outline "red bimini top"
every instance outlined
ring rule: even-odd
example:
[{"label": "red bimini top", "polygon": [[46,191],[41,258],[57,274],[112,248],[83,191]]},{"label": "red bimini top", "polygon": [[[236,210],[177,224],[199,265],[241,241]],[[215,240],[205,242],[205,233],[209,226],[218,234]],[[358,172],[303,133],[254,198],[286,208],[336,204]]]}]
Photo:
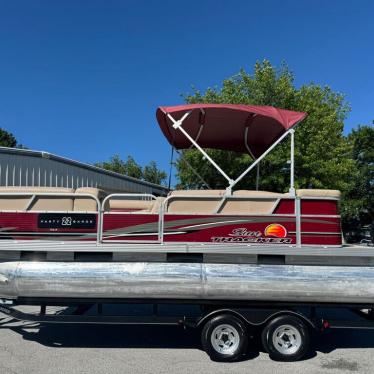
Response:
[{"label": "red bimini top", "polygon": [[170,114],[175,120],[180,120],[187,112],[191,112],[183,122],[182,126],[186,131],[201,147],[233,151],[243,153],[249,153],[253,158],[257,158],[261,155],[278,139],[288,130],[293,127],[305,118],[308,114],[301,112],[296,112],[268,106],[237,105],[229,104],[191,104],[158,108],[156,114],[159,125],[169,143],[177,149],[186,149],[191,147],[191,143],[181,131],[173,128],[173,121],[166,115]]}]

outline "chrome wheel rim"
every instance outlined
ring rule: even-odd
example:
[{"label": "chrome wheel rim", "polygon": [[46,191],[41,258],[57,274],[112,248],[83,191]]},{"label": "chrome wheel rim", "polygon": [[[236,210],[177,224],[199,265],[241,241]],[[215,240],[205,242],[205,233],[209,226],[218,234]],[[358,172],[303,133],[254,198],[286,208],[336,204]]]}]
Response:
[{"label": "chrome wheel rim", "polygon": [[272,337],[273,345],[277,351],[284,355],[290,355],[294,354],[298,351],[300,347],[302,342],[302,338],[300,333],[298,329],[291,325],[280,325],[274,332]]},{"label": "chrome wheel rim", "polygon": [[240,342],[240,338],[239,333],[232,325],[227,324],[223,324],[217,326],[213,331],[211,335],[211,342],[214,350],[221,354],[230,355],[234,354],[238,348]]}]

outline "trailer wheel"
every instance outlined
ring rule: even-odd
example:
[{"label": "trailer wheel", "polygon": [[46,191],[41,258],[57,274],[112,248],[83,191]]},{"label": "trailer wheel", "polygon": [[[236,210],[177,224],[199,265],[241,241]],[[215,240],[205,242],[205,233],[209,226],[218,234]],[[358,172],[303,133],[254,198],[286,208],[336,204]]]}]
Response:
[{"label": "trailer wheel", "polygon": [[226,361],[228,362],[237,360],[242,355],[245,353],[247,346],[247,333],[245,324],[238,318],[229,314],[216,316],[209,320],[203,327],[201,337],[203,348],[212,359],[218,361]]},{"label": "trailer wheel", "polygon": [[271,358],[278,361],[295,361],[301,359],[309,349],[310,337],[308,326],[300,319],[294,316],[284,315],[271,320],[265,327],[262,332],[262,343],[265,349]]}]

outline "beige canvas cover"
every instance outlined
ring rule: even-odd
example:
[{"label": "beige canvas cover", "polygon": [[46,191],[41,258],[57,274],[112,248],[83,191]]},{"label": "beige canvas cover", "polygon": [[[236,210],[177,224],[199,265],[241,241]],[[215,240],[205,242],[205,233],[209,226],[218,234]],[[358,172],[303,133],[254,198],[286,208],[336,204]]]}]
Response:
[{"label": "beige canvas cover", "polygon": [[[239,190],[233,192],[233,196],[226,196],[224,201],[225,190],[177,190],[169,193],[165,212],[177,214],[228,214],[232,215],[247,214],[272,214],[280,198],[292,198],[288,192],[284,194],[265,191]],[[102,201],[107,194],[101,189],[85,187],[74,190],[69,188],[49,187],[0,187],[0,194],[15,193],[26,193],[26,196],[18,196],[0,195],[0,210],[61,211],[97,211],[97,204],[95,200],[89,197],[79,196],[81,194],[90,194]],[[113,199],[108,200],[105,211],[123,211],[158,214],[165,198],[158,198],[154,200],[142,200],[138,198]],[[336,190],[308,189],[298,189],[295,194],[301,198],[315,198],[340,199],[340,191]],[[33,196],[39,193],[52,193],[59,194],[59,196]],[[64,196],[62,195],[75,193],[76,196]]]},{"label": "beige canvas cover", "polygon": [[342,193],[338,190],[320,189],[299,189],[297,190],[296,191],[296,195],[299,197],[308,197],[323,198],[327,198],[340,199]]},{"label": "beige canvas cover", "polygon": [[[97,211],[97,203],[93,198],[83,196],[79,198],[74,197],[74,211]],[[89,194],[94,196],[99,199],[99,201],[103,200],[107,193],[103,190],[97,188],[87,187],[80,187],[82,188],[77,188],[75,192],[76,195],[83,194]]]},{"label": "beige canvas cover", "polygon": [[29,211],[69,211],[73,210],[73,197],[69,196],[65,197],[61,196],[37,196],[31,201],[33,195],[39,193],[54,193],[63,194],[74,193],[74,189],[53,187],[0,187],[0,193],[27,193],[27,196],[0,196],[0,210],[26,210],[27,206]]}]

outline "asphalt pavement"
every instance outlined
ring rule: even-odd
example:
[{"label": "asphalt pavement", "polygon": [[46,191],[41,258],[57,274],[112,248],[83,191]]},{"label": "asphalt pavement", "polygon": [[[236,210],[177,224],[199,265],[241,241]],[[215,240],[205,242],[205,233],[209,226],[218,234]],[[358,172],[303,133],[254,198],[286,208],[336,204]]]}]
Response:
[{"label": "asphalt pavement", "polygon": [[199,336],[195,330],[185,330],[181,327],[167,326],[121,326],[99,325],[38,325],[22,322],[14,322],[4,318],[0,323],[0,374],[54,374],[58,373],[107,374],[140,374],[213,373],[217,374],[242,373],[280,374],[289,373],[315,374],[320,373],[374,373],[374,331],[354,330],[329,330],[315,339],[314,348],[308,356],[300,362],[284,363],[272,361],[259,345],[253,342],[246,357],[239,363],[214,363],[200,348]]}]

